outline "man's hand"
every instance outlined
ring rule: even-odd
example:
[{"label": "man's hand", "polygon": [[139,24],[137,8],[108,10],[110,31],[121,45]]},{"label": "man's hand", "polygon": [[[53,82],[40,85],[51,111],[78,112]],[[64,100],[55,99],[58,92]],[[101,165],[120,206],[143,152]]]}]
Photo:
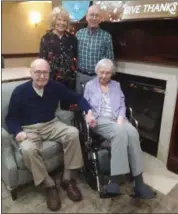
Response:
[{"label": "man's hand", "polygon": [[25,141],[23,140],[27,139],[27,135],[26,132],[22,131],[18,133],[15,138],[17,138],[15,139],[19,142]]},{"label": "man's hand", "polygon": [[121,116],[119,116],[117,122],[118,125],[123,125],[125,121],[125,118]]},{"label": "man's hand", "polygon": [[86,121],[91,128],[92,126],[92,128],[96,126],[96,121],[93,115],[91,110],[89,110],[87,114],[85,116]]}]

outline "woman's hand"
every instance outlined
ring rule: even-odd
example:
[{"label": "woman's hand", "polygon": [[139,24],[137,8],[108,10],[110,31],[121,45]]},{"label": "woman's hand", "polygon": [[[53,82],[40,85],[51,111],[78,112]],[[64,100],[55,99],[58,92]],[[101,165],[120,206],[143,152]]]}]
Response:
[{"label": "woman's hand", "polygon": [[125,121],[125,118],[121,116],[119,116],[117,122],[118,125],[123,125]]},{"label": "woman's hand", "polygon": [[90,109],[86,115],[85,114],[85,119],[89,126],[93,128],[96,126],[96,121],[91,110]]}]

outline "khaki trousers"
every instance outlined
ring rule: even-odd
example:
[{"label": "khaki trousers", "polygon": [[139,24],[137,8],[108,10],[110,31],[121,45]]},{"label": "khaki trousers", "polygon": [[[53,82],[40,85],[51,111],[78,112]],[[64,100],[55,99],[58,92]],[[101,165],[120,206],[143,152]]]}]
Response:
[{"label": "khaki trousers", "polygon": [[42,141],[47,140],[55,141],[62,144],[64,153],[64,168],[70,170],[80,168],[83,166],[83,160],[79,138],[78,130],[75,127],[69,126],[61,122],[56,118],[51,121],[44,123],[40,123],[33,125],[23,126],[23,130],[27,133],[27,139],[19,143],[23,156],[25,165],[32,174],[33,176],[34,182],[36,186],[40,184],[45,178],[48,174],[47,170],[40,152]]}]

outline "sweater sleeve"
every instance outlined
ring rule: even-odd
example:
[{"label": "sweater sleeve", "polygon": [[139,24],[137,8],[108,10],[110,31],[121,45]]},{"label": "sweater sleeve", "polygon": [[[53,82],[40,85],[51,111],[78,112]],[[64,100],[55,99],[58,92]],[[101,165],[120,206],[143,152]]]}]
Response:
[{"label": "sweater sleeve", "polygon": [[87,113],[91,108],[90,104],[88,102],[84,97],[68,88],[64,85],[58,83],[57,86],[58,95],[60,100],[66,100],[70,102],[72,104],[78,104],[79,107]]},{"label": "sweater sleeve", "polygon": [[84,94],[84,98],[90,103],[90,88],[89,81],[85,86]]},{"label": "sweater sleeve", "polygon": [[11,97],[10,101],[7,115],[5,119],[7,127],[8,127],[8,131],[15,136],[20,132],[24,130],[22,128],[21,126],[18,117],[19,119],[20,109],[21,104],[20,101],[21,97],[18,91],[18,90],[15,89],[11,96]]},{"label": "sweater sleeve", "polygon": [[120,92],[120,103],[119,116],[125,117],[126,113],[125,98],[125,97],[122,91],[120,84],[118,84]]}]

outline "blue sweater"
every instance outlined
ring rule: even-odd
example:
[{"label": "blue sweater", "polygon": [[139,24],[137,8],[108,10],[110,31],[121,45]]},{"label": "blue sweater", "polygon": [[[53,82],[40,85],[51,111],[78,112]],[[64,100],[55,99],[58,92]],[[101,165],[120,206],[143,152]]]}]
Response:
[{"label": "blue sweater", "polygon": [[29,125],[39,123],[47,122],[54,119],[59,100],[67,100],[71,102],[71,104],[77,103],[79,106],[81,108],[87,113],[91,108],[87,101],[83,97],[59,83],[50,79],[47,84],[44,88],[44,92],[41,98],[35,91],[32,86],[32,81],[29,81],[16,87],[12,94],[9,105],[8,113],[6,117],[6,122],[9,132],[15,135],[24,129],[22,129],[22,125]]}]

